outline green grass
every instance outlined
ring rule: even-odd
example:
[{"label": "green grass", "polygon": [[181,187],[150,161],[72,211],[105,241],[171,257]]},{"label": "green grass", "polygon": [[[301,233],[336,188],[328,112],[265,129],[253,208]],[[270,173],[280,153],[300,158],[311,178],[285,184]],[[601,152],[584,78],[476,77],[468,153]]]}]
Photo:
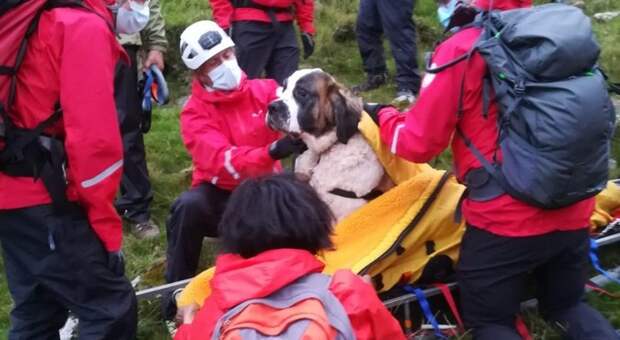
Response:
[{"label": "green grass", "polygon": [[[180,139],[178,121],[179,107],[175,102],[189,93],[189,75],[181,63],[178,52],[178,38],[183,29],[194,21],[211,17],[207,0],[162,0],[163,13],[167,21],[168,35],[171,47],[167,55],[167,66],[166,73],[172,89],[172,100],[170,105],[154,111],[152,131],[146,135],[147,156],[155,197],[152,207],[153,218],[161,227],[162,234],[157,240],[139,241],[127,233],[124,242],[124,250],[127,257],[127,276],[131,279],[140,276],[142,280],[138,288],[145,288],[162,283],[165,252],[165,221],[170,205],[177,195],[189,187],[189,176],[180,171],[190,166],[191,162]],[[365,77],[355,41],[350,34],[354,27],[358,1],[328,0],[316,0],[317,50],[311,58],[302,61],[302,67],[319,67],[333,74],[343,84],[350,86],[362,81]],[[603,47],[601,64],[616,81],[620,81],[620,17],[609,23],[595,23],[599,41]],[[420,61],[424,51],[429,50],[442,33],[436,21],[434,0],[419,0],[415,12],[415,20],[418,27]],[[139,339],[167,339],[166,331],[159,317],[159,305],[157,301],[140,303]],[[8,315],[11,304],[5,277],[0,275],[0,339],[5,338],[9,326]],[[605,314],[616,326],[620,328],[620,303],[604,297],[590,296],[589,301]],[[557,335],[534,316],[528,318],[528,324],[533,331],[536,339],[556,339]],[[391,84],[364,95],[365,101],[388,102],[394,97],[395,86]],[[587,0],[586,12],[590,14],[600,11],[620,9],[620,2],[613,0]],[[450,168],[451,157],[448,151],[432,162],[435,167]],[[213,261],[213,248],[205,246],[201,267],[208,267]],[[618,256],[612,254],[605,258],[605,264],[611,266],[620,263]],[[386,44],[389,72],[394,75],[394,65]],[[620,160],[620,141],[614,144],[614,157]],[[0,273],[4,269],[0,259]],[[620,171],[614,170],[614,175],[620,175]],[[619,292],[620,287],[610,287]]]}]

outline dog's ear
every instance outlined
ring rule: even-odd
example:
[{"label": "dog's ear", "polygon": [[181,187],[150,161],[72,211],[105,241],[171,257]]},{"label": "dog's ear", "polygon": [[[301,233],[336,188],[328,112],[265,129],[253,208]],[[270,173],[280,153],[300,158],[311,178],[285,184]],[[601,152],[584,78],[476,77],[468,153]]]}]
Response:
[{"label": "dog's ear", "polygon": [[347,90],[339,85],[332,91],[331,99],[335,117],[337,138],[339,142],[346,144],[353,135],[358,132],[358,124],[361,118],[361,114],[363,109],[363,105],[361,99],[354,96]]}]

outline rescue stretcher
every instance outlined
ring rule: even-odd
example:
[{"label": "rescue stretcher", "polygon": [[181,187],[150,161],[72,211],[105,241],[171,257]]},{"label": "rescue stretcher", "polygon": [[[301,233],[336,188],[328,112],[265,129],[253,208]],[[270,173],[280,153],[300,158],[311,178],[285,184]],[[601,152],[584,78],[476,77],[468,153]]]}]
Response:
[{"label": "rescue stretcher", "polygon": [[[359,275],[370,275],[387,308],[399,314],[404,321],[404,328],[408,333],[412,332],[412,303],[446,293],[458,287],[449,274],[458,258],[459,245],[465,228],[464,222],[455,220],[455,213],[465,189],[449,172],[434,169],[426,164],[414,164],[394,156],[380,140],[378,129],[369,117],[364,116],[358,127],[375,151],[381,163],[396,186],[342,220],[335,228],[334,242],[336,250],[319,255],[326,264],[324,272],[331,273],[340,268],[348,268]],[[194,278],[139,291],[136,296],[141,300],[165,296],[181,288],[185,288],[177,298],[177,305],[182,306],[194,303],[201,305],[210,292],[209,281],[214,272],[214,268],[210,268]],[[614,185],[597,197],[597,209],[593,216],[593,225],[602,226],[612,221],[611,212],[614,207],[620,207],[620,188]],[[596,243],[602,246],[620,242],[620,233],[598,239]],[[442,286],[429,286],[425,288],[416,288],[410,285],[422,283],[449,282]],[[394,287],[411,287],[409,292],[401,290],[394,296]],[[449,306],[451,310],[459,316],[455,306]],[[435,330],[440,326],[434,321]]]},{"label": "rescue stretcher", "polygon": [[[413,334],[413,316],[419,308],[415,305],[419,303],[419,299],[417,295],[413,293],[404,293],[397,296],[383,299],[384,305],[395,314],[398,314],[402,325],[405,330],[409,335]],[[168,295],[177,290],[185,288],[192,279],[188,279],[142,290],[136,293],[138,300],[147,300],[160,299]],[[616,244],[620,241],[620,232],[615,234],[597,239],[596,241],[599,247],[603,247]],[[420,290],[426,299],[431,299],[444,293],[440,287],[434,286]],[[596,275],[589,280],[596,286],[602,287],[609,283],[609,279],[602,275]],[[536,300],[528,300],[521,305],[526,309],[533,308],[536,304]],[[609,273],[620,280],[620,266],[609,270]],[[453,292],[458,286],[456,282],[445,283],[445,287]],[[456,330],[458,322],[454,316],[450,322],[454,321],[454,326],[450,325],[440,325],[444,327],[452,327]],[[586,291],[592,291],[592,287],[586,287]],[[613,222],[620,223],[620,219]],[[423,325],[430,331],[430,327]],[[437,307],[432,310],[440,310]]]}]

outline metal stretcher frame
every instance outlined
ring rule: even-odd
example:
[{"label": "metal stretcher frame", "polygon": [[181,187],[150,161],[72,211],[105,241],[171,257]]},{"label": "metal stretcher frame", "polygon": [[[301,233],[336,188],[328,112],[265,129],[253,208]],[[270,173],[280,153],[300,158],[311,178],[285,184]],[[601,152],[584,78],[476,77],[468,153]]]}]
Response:
[{"label": "metal stretcher frame", "polygon": [[[187,279],[167,284],[141,290],[136,293],[138,300],[148,300],[156,298],[160,298],[164,295],[186,286],[192,279]],[[418,300],[414,294],[406,293],[401,296],[383,301],[386,308],[393,308],[401,305],[405,305],[405,313],[407,313],[408,303]],[[597,239],[596,242],[599,246],[604,246],[620,242],[620,233]],[[428,297],[440,294],[442,293],[438,288],[432,287],[434,288],[429,288],[423,291],[426,296]],[[446,284],[451,290],[457,287],[457,282]],[[596,280],[595,283],[599,284]]]},{"label": "metal stretcher frame", "polygon": [[[403,315],[405,322],[405,331],[407,335],[412,335],[411,322],[407,323],[406,320],[411,320],[412,312],[412,307],[411,303],[418,300],[415,294],[407,293],[395,298],[388,299],[383,301],[385,306],[392,311],[402,307]],[[601,238],[596,240],[596,242],[599,247],[616,243],[620,241],[620,233]],[[597,275],[589,280],[596,285],[601,286],[608,283],[610,280],[602,275]],[[522,302],[521,307],[522,310],[530,310],[536,307],[538,302],[536,299],[532,299]],[[428,298],[442,293],[440,289],[435,287],[434,287],[423,290],[424,295]],[[609,274],[616,277],[620,277],[620,266],[609,270]],[[454,290],[458,285],[455,281],[446,285],[450,290]],[[590,287],[586,287],[587,292],[591,291]]]},{"label": "metal stretcher frame", "polygon": [[[392,308],[405,305],[405,314],[408,314],[408,303],[417,301],[417,297],[413,294],[407,293],[398,297],[390,299],[384,301],[384,305],[388,308]],[[596,242],[599,247],[609,245],[620,242],[620,233],[597,239]],[[438,288],[434,287],[423,290],[424,294],[428,297],[440,294],[442,293]],[[602,285],[606,284],[608,280],[601,275],[597,275],[590,280],[598,285]],[[620,266],[609,271],[613,275],[620,276]],[[456,282],[453,282],[447,285],[451,291],[458,286]]]}]

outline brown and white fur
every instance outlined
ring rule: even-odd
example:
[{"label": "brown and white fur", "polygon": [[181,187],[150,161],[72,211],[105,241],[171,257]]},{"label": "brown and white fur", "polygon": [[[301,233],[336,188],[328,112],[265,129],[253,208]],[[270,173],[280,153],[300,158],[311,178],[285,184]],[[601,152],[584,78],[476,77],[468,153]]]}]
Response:
[{"label": "brown and white fur", "polygon": [[[385,191],[393,185],[385,173],[381,164],[370,146],[359,132],[357,127],[363,109],[361,99],[352,96],[348,90],[334,80],[332,76],[319,69],[304,69],[296,72],[290,76],[278,93],[279,99],[270,104],[266,122],[271,127],[302,139],[309,149],[298,157],[295,164],[295,172],[307,176],[311,185],[315,188],[320,196],[330,207],[336,218],[340,220],[366,203],[367,199],[361,198],[375,190]],[[354,193],[357,198],[350,198],[330,193],[334,188]]]}]

